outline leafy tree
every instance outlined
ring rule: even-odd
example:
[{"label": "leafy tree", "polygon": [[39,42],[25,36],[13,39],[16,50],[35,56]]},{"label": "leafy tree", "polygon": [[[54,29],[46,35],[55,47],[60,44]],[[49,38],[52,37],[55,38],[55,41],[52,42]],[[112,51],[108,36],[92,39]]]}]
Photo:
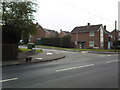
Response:
[{"label": "leafy tree", "polygon": [[35,33],[37,24],[34,23],[35,20],[33,14],[34,13],[36,12],[36,6],[38,5],[32,2],[1,2],[1,4],[2,10],[1,9],[0,7],[0,11],[2,11],[2,18],[2,23],[1,22],[0,24],[2,24],[2,42],[3,42],[2,47],[3,47],[2,50],[3,54],[2,55],[2,60],[10,60],[17,59],[18,51],[18,47],[16,43],[18,43],[20,39],[24,39],[23,38],[27,40],[29,37],[29,35]]},{"label": "leafy tree", "polygon": [[[3,40],[7,40],[5,39],[4,38],[6,38],[6,36],[4,36],[6,33],[10,36],[8,37],[12,36],[14,41],[14,39],[18,39],[16,41],[17,44],[18,42],[21,38],[28,39],[30,35],[35,33],[36,32],[36,28],[37,24],[34,23],[35,20],[33,14],[34,13],[36,12],[36,8],[34,8],[38,5],[32,2],[2,2],[2,12],[3,10],[2,19],[2,24],[4,27],[3,29]],[[14,32],[14,34],[13,34],[9,32]],[[11,43],[13,43],[12,41]]]}]

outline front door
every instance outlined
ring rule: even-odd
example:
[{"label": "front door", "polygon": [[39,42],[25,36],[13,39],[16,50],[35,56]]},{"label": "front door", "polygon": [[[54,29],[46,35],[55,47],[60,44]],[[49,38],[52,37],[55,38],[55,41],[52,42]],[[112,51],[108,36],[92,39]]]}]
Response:
[{"label": "front door", "polygon": [[80,43],[79,46],[80,49],[84,49],[84,43]]}]

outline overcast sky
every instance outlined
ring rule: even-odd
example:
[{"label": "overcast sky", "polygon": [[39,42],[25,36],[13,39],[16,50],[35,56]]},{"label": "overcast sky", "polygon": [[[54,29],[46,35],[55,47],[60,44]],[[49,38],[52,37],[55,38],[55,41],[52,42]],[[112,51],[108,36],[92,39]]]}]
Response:
[{"label": "overcast sky", "polygon": [[39,6],[38,10],[35,17],[37,21],[43,28],[52,29],[58,31],[61,29],[65,31],[71,31],[77,26],[84,26],[88,24],[86,23],[90,23],[91,25],[102,24],[107,26],[107,30],[110,31],[112,31],[115,27],[115,20],[118,21],[118,3],[120,0],[38,0],[37,2]]}]

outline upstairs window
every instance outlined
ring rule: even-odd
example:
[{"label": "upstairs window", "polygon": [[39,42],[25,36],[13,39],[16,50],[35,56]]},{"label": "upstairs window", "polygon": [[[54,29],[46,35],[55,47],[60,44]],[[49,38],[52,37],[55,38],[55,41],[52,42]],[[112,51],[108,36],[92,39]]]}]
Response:
[{"label": "upstairs window", "polygon": [[89,32],[89,36],[94,36],[94,32]]}]

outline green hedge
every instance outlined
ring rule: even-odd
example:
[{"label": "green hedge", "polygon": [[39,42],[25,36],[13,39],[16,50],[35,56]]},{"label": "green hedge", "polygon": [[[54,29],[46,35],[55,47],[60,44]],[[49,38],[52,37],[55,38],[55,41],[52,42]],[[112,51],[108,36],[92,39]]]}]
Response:
[{"label": "green hedge", "polygon": [[64,36],[63,38],[41,38],[41,40],[37,41],[37,43],[35,44],[39,45],[52,46],[58,47],[69,48],[71,47],[71,38],[68,34],[68,36]]},{"label": "green hedge", "polygon": [[41,45],[52,46],[60,47],[61,45],[61,39],[59,38],[42,38],[41,41]]},{"label": "green hedge", "polygon": [[64,36],[62,39],[61,37],[62,41],[61,39],[62,43],[62,47],[65,48],[71,48],[71,36],[69,35]]}]

